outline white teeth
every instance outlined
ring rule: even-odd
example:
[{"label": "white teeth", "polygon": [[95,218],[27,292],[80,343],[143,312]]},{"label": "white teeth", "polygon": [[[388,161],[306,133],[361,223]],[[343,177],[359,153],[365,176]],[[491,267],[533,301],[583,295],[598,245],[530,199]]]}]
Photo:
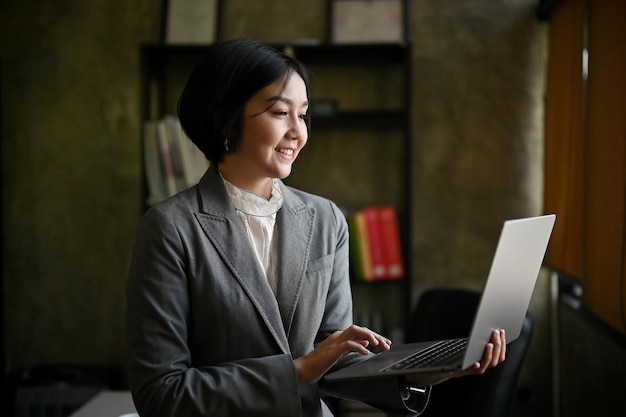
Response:
[{"label": "white teeth", "polygon": [[277,149],[277,151],[286,155],[291,156],[293,153],[293,149],[281,148],[283,149]]}]

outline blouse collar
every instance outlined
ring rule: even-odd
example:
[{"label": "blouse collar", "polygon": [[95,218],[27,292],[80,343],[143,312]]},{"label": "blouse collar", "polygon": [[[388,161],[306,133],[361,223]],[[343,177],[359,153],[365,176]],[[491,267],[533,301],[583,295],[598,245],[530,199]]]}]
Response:
[{"label": "blouse collar", "polygon": [[270,216],[276,213],[283,205],[283,198],[278,179],[273,179],[271,199],[269,201],[258,195],[238,187],[228,181],[222,177],[223,182],[229,195],[236,209],[248,215],[257,216]]}]

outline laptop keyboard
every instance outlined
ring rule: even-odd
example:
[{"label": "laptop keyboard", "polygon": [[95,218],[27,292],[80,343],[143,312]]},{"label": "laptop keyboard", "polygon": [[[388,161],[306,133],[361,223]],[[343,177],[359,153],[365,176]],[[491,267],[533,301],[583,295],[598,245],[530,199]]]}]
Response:
[{"label": "laptop keyboard", "polygon": [[424,350],[418,352],[382,370],[381,372],[396,370],[406,370],[429,367],[436,366],[444,366],[457,362],[463,354],[467,345],[468,338],[459,338],[441,341]]}]

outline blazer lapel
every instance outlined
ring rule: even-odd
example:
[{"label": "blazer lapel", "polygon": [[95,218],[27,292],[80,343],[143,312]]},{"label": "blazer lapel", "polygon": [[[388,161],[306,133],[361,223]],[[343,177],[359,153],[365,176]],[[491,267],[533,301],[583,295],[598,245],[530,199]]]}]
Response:
[{"label": "blazer lapel", "polygon": [[261,316],[284,353],[290,353],[287,337],[281,321],[281,314],[277,301],[263,272],[259,263],[255,261],[255,256],[244,228],[232,204],[219,175],[215,169],[209,169],[200,182],[199,187],[202,203],[201,210],[196,216],[201,226],[236,280],[242,287]]},{"label": "blazer lapel", "polygon": [[[289,336],[294,315],[306,273],[311,243],[312,229],[314,222],[315,211],[306,207],[304,203],[288,190],[285,186],[281,184],[284,198],[284,203],[277,217],[277,231],[274,237],[278,239],[277,245],[278,277],[276,295],[285,331]],[[285,236],[288,231],[289,236]]]}]

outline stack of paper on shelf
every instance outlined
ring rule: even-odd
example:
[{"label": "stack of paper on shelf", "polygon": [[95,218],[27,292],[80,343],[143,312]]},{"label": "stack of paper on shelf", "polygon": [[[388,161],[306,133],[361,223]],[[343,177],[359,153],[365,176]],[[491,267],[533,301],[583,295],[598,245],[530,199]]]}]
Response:
[{"label": "stack of paper on shelf", "polygon": [[355,277],[363,281],[372,281],[396,279],[403,278],[405,273],[396,209],[392,206],[367,206],[347,216],[350,232],[350,242],[351,260]]},{"label": "stack of paper on shelf", "polygon": [[144,153],[145,173],[149,192],[148,204],[152,205],[169,197],[180,191],[196,184],[209,166],[209,162],[201,152],[184,133],[177,117],[168,114],[163,119],[144,122]]}]

